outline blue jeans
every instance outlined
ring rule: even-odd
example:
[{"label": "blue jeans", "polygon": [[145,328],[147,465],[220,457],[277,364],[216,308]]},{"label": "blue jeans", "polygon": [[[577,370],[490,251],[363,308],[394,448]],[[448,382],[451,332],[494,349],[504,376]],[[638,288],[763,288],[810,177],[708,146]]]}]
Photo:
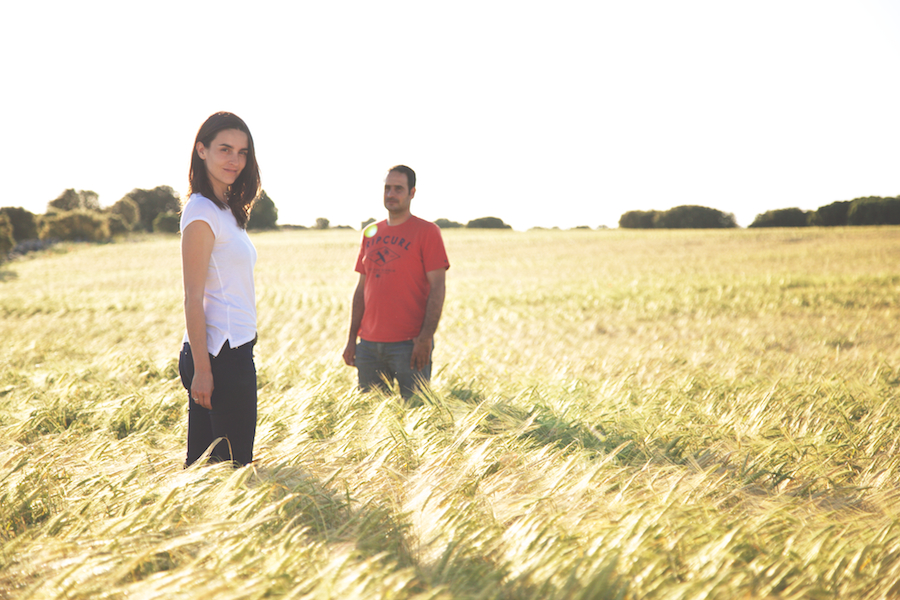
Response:
[{"label": "blue jeans", "polygon": [[388,393],[395,378],[399,386],[401,395],[404,399],[408,399],[421,388],[426,388],[431,376],[431,356],[425,367],[420,372],[410,367],[411,356],[414,344],[413,340],[386,343],[380,342],[372,342],[360,339],[357,345],[355,360],[358,373],[360,390],[367,391],[376,387]]},{"label": "blue jeans", "polygon": [[194,362],[189,344],[185,343],[180,354],[179,367],[182,384],[188,390],[189,400],[187,454],[185,466],[189,466],[200,458],[215,439],[226,438],[217,444],[210,455],[210,462],[232,461],[237,466],[252,462],[257,415],[257,380],[253,351],[255,340],[232,349],[227,341],[217,356],[210,356],[214,387],[211,399],[211,410],[202,407],[190,397],[190,388],[194,374]]}]

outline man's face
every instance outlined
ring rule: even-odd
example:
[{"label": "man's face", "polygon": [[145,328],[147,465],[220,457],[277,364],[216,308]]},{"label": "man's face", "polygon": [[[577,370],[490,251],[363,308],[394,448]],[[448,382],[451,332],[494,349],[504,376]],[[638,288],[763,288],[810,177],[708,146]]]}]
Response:
[{"label": "man's face", "polygon": [[415,187],[411,191],[408,187],[407,174],[393,171],[388,173],[385,179],[384,192],[384,207],[393,215],[402,215],[409,213],[411,201],[415,194]]}]

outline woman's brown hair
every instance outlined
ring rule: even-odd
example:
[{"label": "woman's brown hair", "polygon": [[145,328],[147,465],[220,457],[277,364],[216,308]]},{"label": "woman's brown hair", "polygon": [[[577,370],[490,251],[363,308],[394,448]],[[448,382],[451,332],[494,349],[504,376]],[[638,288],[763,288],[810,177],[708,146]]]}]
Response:
[{"label": "woman's brown hair", "polygon": [[[261,183],[258,164],[256,160],[253,139],[249,129],[242,119],[230,112],[217,112],[209,117],[199,129],[193,146],[189,177],[189,194],[198,193],[209,199],[222,209],[230,208],[240,228],[246,228],[252,206],[261,189]],[[243,131],[248,137],[248,149],[245,167],[227,192],[226,204],[216,197],[208,175],[205,162],[200,157],[197,150],[197,141],[208,149],[219,132],[228,129]]]}]

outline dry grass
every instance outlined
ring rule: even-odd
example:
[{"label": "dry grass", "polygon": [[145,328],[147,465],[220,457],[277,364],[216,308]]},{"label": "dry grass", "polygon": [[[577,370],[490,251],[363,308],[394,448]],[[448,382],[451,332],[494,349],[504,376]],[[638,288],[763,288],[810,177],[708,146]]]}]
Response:
[{"label": "dry grass", "polygon": [[897,449],[900,305],[900,228],[755,231],[444,232],[451,261],[447,303],[437,342],[434,391],[419,408],[402,408],[396,398],[354,392],[354,372],[341,364],[358,233],[333,231],[258,234],[260,412],[256,464],[236,471],[218,465],[181,470],[186,408],[175,365],[183,327],[177,238],[102,246],[78,246],[5,265],[0,284],[0,441],[0,598],[776,598],[882,598],[900,595],[900,454]]}]

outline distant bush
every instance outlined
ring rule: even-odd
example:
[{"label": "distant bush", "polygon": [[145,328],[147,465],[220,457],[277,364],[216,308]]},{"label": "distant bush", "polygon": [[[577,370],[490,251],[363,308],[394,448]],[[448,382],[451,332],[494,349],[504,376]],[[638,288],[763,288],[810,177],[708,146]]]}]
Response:
[{"label": "distant bush", "polygon": [[153,232],[160,233],[178,233],[180,230],[180,219],[179,215],[173,212],[162,212],[157,215],[153,222]]},{"label": "distant bush", "polygon": [[15,241],[19,242],[38,238],[38,232],[37,221],[35,215],[26,209],[19,207],[5,207],[0,209],[0,214],[5,214],[8,218],[13,230],[12,234]]},{"label": "distant bush", "polygon": [[694,229],[727,228],[737,227],[734,215],[711,208],[693,205],[682,205],[663,211],[654,210],[644,211],[628,211],[621,216],[619,222],[619,228],[649,229],[653,228],[670,229]]},{"label": "distant bush", "polygon": [[104,241],[110,238],[108,219],[102,214],[90,210],[78,209],[80,210],[67,211],[46,215],[42,220],[39,236],[42,240],[90,241]]},{"label": "distant bush", "polygon": [[257,198],[253,205],[247,227],[248,230],[260,230],[277,229],[278,211],[274,203],[263,189],[259,198]]},{"label": "distant bush", "polygon": [[799,208],[788,208],[767,211],[757,215],[749,227],[753,228],[764,227],[806,227],[809,223],[809,218],[812,213],[808,211],[804,211]]},{"label": "distant bush", "polygon": [[140,223],[140,209],[138,205],[132,198],[125,196],[112,205],[107,211],[112,215],[118,215],[129,231]]},{"label": "distant bush", "polygon": [[96,192],[83,190],[67,189],[56,198],[48,203],[47,212],[63,212],[79,210],[96,211],[100,211],[99,196]]},{"label": "distant bush", "polygon": [[494,217],[483,217],[468,221],[466,228],[504,229],[511,229],[512,227],[504,223],[500,218]]},{"label": "distant bush", "polygon": [[813,226],[847,226],[847,215],[853,201],[837,201],[821,207],[809,214],[809,224]]},{"label": "distant bush", "polygon": [[655,220],[655,227],[669,229],[696,229],[729,228],[738,227],[733,215],[711,208],[693,205],[684,205],[672,208],[658,215]]},{"label": "distant bush", "polygon": [[900,224],[900,198],[871,196],[857,198],[850,201],[837,201],[820,207],[814,211],[804,212],[796,208],[774,210],[758,215],[750,227],[800,227],[805,225],[801,221],[804,216],[809,226],[886,225]]},{"label": "distant bush", "polygon": [[627,212],[622,214],[619,220],[619,227],[633,229],[649,229],[654,228],[657,219],[661,212],[656,210],[642,211],[636,210]]},{"label": "distant bush", "polygon": [[140,221],[140,228],[148,232],[154,231],[153,224],[157,216],[161,213],[180,213],[181,205],[178,196],[170,186],[158,186],[151,190],[135,188],[125,196],[135,202],[139,209]]},{"label": "distant bush", "polygon": [[360,226],[360,230],[365,230],[366,227],[371,224],[376,222],[376,219],[372,218],[369,218],[364,221],[361,222]]},{"label": "distant bush", "polygon": [[131,227],[120,214],[111,213],[107,215],[107,223],[111,237],[117,237],[125,235],[131,231]]},{"label": "distant bush", "polygon": [[853,200],[847,214],[847,225],[891,225],[900,224],[900,198],[865,197]]},{"label": "distant bush", "polygon": [[15,246],[15,241],[13,237],[13,226],[8,216],[4,213],[0,213],[0,262],[4,262]]},{"label": "distant bush", "polygon": [[458,222],[453,221],[445,218],[437,218],[434,222],[440,229],[461,228],[465,226]]}]

